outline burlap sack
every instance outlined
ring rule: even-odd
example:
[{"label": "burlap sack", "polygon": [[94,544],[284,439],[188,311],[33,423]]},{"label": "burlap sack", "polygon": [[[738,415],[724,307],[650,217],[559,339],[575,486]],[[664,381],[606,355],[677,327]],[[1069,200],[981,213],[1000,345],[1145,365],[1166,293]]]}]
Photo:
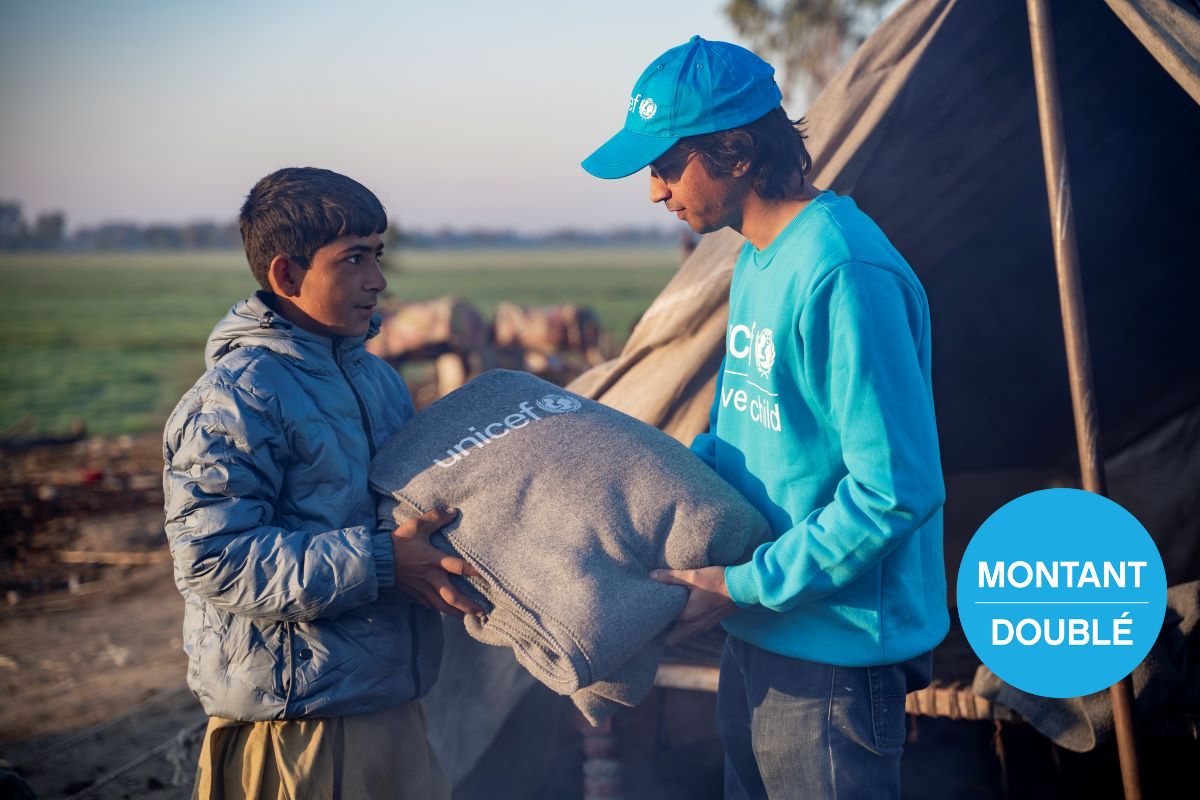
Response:
[{"label": "burlap sack", "polygon": [[656,567],[685,568],[742,562],[768,535],[768,524],[744,498],[678,442],[647,424],[528,374],[498,370],[483,375],[421,412],[382,448],[372,466],[371,485],[388,499],[381,503],[381,523],[400,522],[439,505],[461,508],[461,519],[433,537],[434,544],[467,560],[482,574],[467,586],[489,611],[484,618],[466,617],[467,632],[478,641],[512,648],[518,661],[541,683],[571,698],[589,720],[596,724],[623,706],[635,706],[651,689],[665,631],[687,601],[686,589],[651,581],[647,572]]}]

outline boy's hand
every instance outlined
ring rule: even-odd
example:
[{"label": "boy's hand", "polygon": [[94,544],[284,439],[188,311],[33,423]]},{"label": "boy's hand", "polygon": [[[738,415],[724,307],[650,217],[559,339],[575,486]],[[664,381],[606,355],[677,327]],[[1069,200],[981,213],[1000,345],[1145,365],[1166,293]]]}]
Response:
[{"label": "boy's hand", "polygon": [[651,571],[650,577],[658,582],[687,586],[690,590],[689,597],[666,640],[667,645],[675,645],[714,626],[723,619],[739,610],[729,595],[724,576],[725,568],[720,565],[690,570],[674,570],[664,569]]},{"label": "boy's hand", "polygon": [[408,520],[393,531],[392,540],[395,566],[396,584],[423,604],[440,612],[460,617],[466,614],[481,615],[485,611],[455,589],[450,581],[448,573],[464,576],[474,576],[478,574],[465,560],[444,553],[428,543],[430,535],[455,520],[458,513],[457,509],[432,509],[419,517]]}]

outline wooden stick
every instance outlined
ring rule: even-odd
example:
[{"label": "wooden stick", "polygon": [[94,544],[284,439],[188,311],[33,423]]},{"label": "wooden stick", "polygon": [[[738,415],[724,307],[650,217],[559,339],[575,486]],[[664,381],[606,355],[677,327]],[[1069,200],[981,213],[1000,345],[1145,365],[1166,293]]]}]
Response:
[{"label": "wooden stick", "polygon": [[165,562],[170,560],[170,553],[162,550],[150,551],[98,551],[76,550],[58,550],[57,554],[60,560],[65,563],[123,565],[157,564]]}]

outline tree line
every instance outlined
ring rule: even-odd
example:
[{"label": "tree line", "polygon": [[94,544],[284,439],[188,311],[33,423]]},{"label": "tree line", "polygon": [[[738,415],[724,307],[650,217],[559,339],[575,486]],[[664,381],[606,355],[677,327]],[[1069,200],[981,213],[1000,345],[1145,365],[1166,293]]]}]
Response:
[{"label": "tree line", "polygon": [[[71,251],[125,252],[132,251],[242,250],[242,242],[236,220],[224,223],[205,221],[180,224],[113,222],[67,232],[65,213],[57,211],[39,213],[33,220],[26,220],[19,201],[0,200],[0,252]],[[681,228],[623,227],[600,231],[585,231],[566,228],[543,233],[531,234],[505,229],[463,229],[441,228],[433,230],[402,229],[393,224],[383,237],[388,247],[439,248],[573,246],[604,245],[678,245]]]},{"label": "tree line", "polygon": [[66,216],[60,211],[42,212],[31,221],[25,220],[20,204],[12,201],[0,201],[0,250],[8,251],[19,250],[61,250],[65,240]]}]

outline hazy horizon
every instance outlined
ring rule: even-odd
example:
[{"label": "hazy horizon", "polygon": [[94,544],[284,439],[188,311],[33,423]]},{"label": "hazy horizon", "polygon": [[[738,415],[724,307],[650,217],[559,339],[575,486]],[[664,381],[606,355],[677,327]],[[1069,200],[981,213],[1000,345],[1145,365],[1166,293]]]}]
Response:
[{"label": "hazy horizon", "polygon": [[70,231],[112,222],[179,224],[231,220],[252,183],[283,165],[316,165],[346,173],[375,191],[401,228],[494,228],[539,233],[561,228],[672,227],[673,217],[649,203],[645,174],[618,181],[598,181],[582,171],[579,161],[621,127],[631,84],[652,58],[695,34],[736,41],[719,0],[661,2],[646,6],[623,0],[598,7],[525,3],[502,7],[472,0],[451,7],[370,2],[339,4],[266,2],[243,6],[224,0],[200,6],[132,0],[106,4],[66,0],[43,3],[0,2],[0,196],[21,203],[27,218],[52,209],[64,211]]}]

